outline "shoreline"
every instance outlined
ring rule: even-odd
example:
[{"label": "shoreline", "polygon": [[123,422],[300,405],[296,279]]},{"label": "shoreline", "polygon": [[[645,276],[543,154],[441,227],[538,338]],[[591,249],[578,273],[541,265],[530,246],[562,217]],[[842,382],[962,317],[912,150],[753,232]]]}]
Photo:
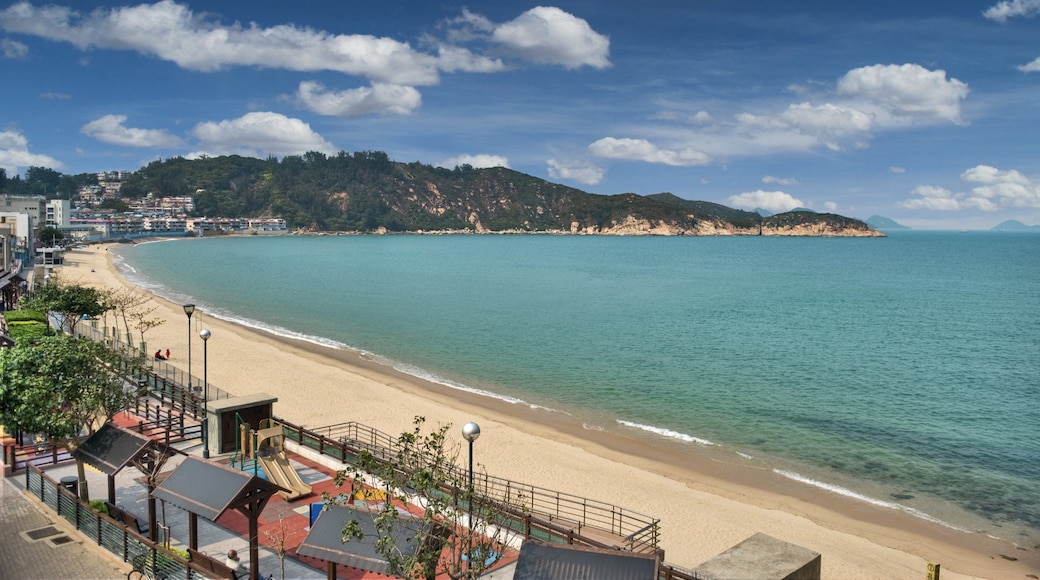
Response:
[{"label": "shoreline", "polygon": [[[155,296],[156,316],[168,322],[147,332],[148,345],[174,349],[171,364],[186,369],[186,332],[194,333],[193,355],[201,354],[197,330],[211,327],[214,337],[207,346],[210,383],[238,395],[264,391],[279,398],[275,414],[309,428],[353,420],[392,434],[410,430],[412,416],[425,415],[431,426],[451,422],[454,428],[471,419],[481,423],[484,433],[476,448],[476,461],[497,476],[610,503],[661,519],[662,545],[668,562],[691,569],[759,531],[822,553],[824,578],[868,577],[889,578],[919,577],[929,561],[942,563],[946,577],[1021,578],[1040,570],[1036,550],[1016,550],[1010,543],[933,524],[918,517],[819,489],[743,462],[733,462],[707,449],[681,453],[657,441],[588,429],[573,417],[456,389],[398,371],[356,353],[291,338],[196,313],[189,332],[180,305]],[[68,252],[62,281],[97,287],[132,286],[116,270],[104,245]]]}]

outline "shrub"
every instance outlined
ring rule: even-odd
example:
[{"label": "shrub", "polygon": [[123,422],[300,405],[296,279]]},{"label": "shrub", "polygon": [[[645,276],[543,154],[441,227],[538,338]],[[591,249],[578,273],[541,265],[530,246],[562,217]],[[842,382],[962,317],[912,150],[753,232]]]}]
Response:
[{"label": "shrub", "polygon": [[12,310],[4,312],[4,317],[9,323],[20,322],[38,322],[46,324],[47,322],[47,318],[45,314],[34,310]]},{"label": "shrub", "polygon": [[107,506],[105,502],[101,500],[90,500],[90,505],[93,510],[103,514],[108,514],[108,510]]}]

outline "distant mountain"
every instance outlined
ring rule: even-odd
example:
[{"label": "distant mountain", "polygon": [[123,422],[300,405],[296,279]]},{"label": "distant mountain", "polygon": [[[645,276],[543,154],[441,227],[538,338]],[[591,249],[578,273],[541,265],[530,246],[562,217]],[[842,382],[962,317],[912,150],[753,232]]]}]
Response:
[{"label": "distant mountain", "polygon": [[910,228],[898,223],[892,219],[877,215],[873,215],[865,221],[871,228],[879,230],[909,230]]},{"label": "distant mountain", "polygon": [[884,236],[861,221],[837,215],[793,211],[768,217],[710,202],[684,200],[668,192],[647,196],[630,193],[599,196],[505,168],[475,168],[466,164],[452,169],[392,161],[383,151],[328,154],[314,152],[264,160],[234,156],[208,157],[192,160],[177,158],[155,161],[135,172],[120,190],[125,197],[193,195],[195,214],[213,217],[282,217],[293,232],[430,233],[525,233],[643,235],[857,236],[862,237]]},{"label": "distant mountain", "polygon": [[762,208],[756,208],[753,212],[757,213],[762,217],[769,217],[774,214],[773,213],[769,211]]},{"label": "distant mountain", "polygon": [[788,211],[793,212],[800,212],[819,213],[814,210],[807,208],[801,207],[797,207]]},{"label": "distant mountain", "polygon": [[1029,226],[1017,220],[1007,220],[992,228],[991,231],[1020,232],[1040,232],[1040,225]]}]

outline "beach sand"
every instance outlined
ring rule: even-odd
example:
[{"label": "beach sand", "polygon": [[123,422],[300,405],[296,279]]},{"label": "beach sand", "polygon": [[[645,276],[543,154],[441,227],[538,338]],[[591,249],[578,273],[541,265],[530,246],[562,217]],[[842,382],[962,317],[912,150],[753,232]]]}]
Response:
[{"label": "beach sand", "polygon": [[[692,569],[759,531],[821,553],[824,579],[924,579],[928,561],[941,563],[943,579],[1040,577],[1040,558],[1032,545],[1023,550],[980,533],[967,533],[931,523],[914,516],[797,483],[766,470],[710,454],[679,454],[660,444],[589,430],[563,416],[432,384],[372,362],[354,353],[287,339],[214,318],[198,309],[191,319],[193,375],[203,376],[203,346],[197,332],[204,327],[212,332],[206,354],[208,383],[236,395],[264,392],[278,398],[274,413],[291,422],[312,428],[354,420],[392,435],[411,430],[414,416],[425,416],[429,427],[450,423],[452,436],[462,445],[461,425],[472,420],[483,430],[473,449],[478,469],[493,475],[617,505],[661,519],[661,546],[669,563]],[[131,285],[116,272],[106,245],[69,251],[59,275],[61,282],[107,289]],[[166,322],[146,332],[148,349],[171,350],[171,365],[187,370],[188,322],[181,306],[153,296],[154,316]]]}]

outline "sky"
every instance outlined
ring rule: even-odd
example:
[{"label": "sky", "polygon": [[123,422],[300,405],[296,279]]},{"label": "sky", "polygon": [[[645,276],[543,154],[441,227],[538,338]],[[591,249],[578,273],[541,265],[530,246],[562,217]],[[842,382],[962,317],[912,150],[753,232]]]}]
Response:
[{"label": "sky", "polygon": [[0,164],[10,177],[36,165],[69,174],[138,169],[157,159],[235,154],[264,158],[320,152],[385,151],[393,160],[444,166],[505,167],[596,194],[669,192],[683,198],[778,212],[800,207],[865,219],[878,214],[915,229],[988,229],[1009,218],[1040,225],[1040,0],[923,0],[915,1],[585,0],[536,3],[505,0],[467,4],[446,0],[347,2],[340,0],[168,0],[152,3],[73,1],[4,3],[0,2]]}]

